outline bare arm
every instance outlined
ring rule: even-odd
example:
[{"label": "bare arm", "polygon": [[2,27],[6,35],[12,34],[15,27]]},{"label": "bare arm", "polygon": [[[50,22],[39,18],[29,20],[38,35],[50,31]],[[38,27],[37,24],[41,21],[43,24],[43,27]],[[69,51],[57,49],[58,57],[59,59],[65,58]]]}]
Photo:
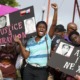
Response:
[{"label": "bare arm", "polygon": [[57,15],[58,9],[57,11],[58,8],[56,3],[52,4],[51,5],[54,10],[54,13],[51,26],[50,25],[49,36],[52,38],[54,34],[54,30],[57,23]]},{"label": "bare arm", "polygon": [[14,41],[18,43],[20,48],[21,53],[24,58],[27,59],[30,53],[29,54],[29,50],[28,52],[22,44],[18,37],[16,36],[14,40]]}]

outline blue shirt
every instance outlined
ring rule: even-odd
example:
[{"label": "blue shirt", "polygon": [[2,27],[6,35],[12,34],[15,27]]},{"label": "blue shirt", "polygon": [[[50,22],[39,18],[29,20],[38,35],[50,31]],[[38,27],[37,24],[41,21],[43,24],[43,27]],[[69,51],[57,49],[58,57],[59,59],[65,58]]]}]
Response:
[{"label": "blue shirt", "polygon": [[30,39],[29,40],[27,44],[26,50],[30,51],[30,55],[29,56],[27,60],[26,58],[26,62],[28,62],[30,64],[37,64],[41,66],[42,67],[47,65],[47,61],[49,53],[48,55],[47,51],[47,47],[45,38],[46,36],[48,47],[48,51],[50,54],[51,46],[51,39],[47,33],[46,35],[42,37],[40,41],[36,42],[35,39],[35,37]]}]

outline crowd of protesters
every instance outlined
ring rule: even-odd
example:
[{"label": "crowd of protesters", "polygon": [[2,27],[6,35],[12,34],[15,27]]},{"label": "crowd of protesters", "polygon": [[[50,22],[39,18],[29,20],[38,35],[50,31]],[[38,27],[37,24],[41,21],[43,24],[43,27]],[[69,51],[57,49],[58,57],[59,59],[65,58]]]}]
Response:
[{"label": "crowd of protesters", "polygon": [[[54,10],[54,13],[51,26],[48,33],[47,34],[47,29],[48,29],[47,25],[45,21],[39,21],[36,25],[36,33],[37,33],[35,37],[30,38],[27,42],[28,43],[23,43],[25,44],[24,46],[22,42],[18,37],[17,35],[14,39],[14,42],[12,43],[7,43],[6,45],[2,46],[0,46],[0,69],[2,72],[3,80],[17,80],[17,74],[16,69],[18,69],[18,66],[21,68],[20,69],[21,79],[24,80],[48,80],[49,73],[53,76],[53,80],[80,80],[80,76],[78,75],[77,75],[73,77],[62,72],[57,69],[51,68],[52,67],[47,67],[47,63],[49,59],[49,57],[53,55],[56,47],[58,44],[61,38],[62,39],[63,39],[67,41],[73,45],[74,46],[79,47],[80,45],[80,36],[78,32],[77,31],[77,26],[76,24],[72,22],[67,25],[67,31],[62,24],[57,25],[57,18],[58,8],[57,4],[53,3],[55,4],[51,4],[51,6]],[[22,63],[22,67],[17,64],[19,64],[20,63],[18,62]],[[18,60],[18,57],[21,58],[21,61]]]}]

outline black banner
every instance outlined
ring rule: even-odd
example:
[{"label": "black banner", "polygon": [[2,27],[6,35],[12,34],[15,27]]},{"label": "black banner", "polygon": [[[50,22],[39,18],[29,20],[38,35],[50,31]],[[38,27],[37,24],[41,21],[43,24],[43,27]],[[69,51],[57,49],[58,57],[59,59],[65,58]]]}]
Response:
[{"label": "black banner", "polygon": [[67,42],[68,41],[62,40],[60,40],[60,42],[57,47],[55,51],[51,57],[48,63],[49,66],[53,68],[59,68],[60,70],[61,71],[72,76],[76,76],[74,75],[79,74],[80,76],[80,48],[76,47],[75,47]]},{"label": "black banner", "polygon": [[28,38],[34,36],[36,34],[36,30],[35,26],[36,22],[35,21],[34,10],[33,6],[31,6],[26,8],[25,8],[12,13],[4,15],[5,16],[0,16],[0,45],[3,44],[9,43],[13,42],[15,36],[19,36],[20,39],[24,38]]}]

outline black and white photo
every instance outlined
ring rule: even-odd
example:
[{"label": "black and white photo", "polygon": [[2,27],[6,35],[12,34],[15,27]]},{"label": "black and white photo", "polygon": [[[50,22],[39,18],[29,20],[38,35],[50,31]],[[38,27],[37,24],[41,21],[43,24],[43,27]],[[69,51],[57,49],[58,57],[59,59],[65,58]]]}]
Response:
[{"label": "black and white photo", "polygon": [[1,16],[0,19],[0,28],[2,28],[10,25],[9,17],[8,13],[7,15]]},{"label": "black and white photo", "polygon": [[26,19],[24,21],[25,33],[25,34],[29,34],[35,32],[36,31],[35,24],[35,20],[33,16],[32,18]]},{"label": "black and white photo", "polygon": [[71,54],[74,48],[75,47],[71,45],[63,42],[61,42],[58,47],[56,51],[56,53],[57,53],[64,56],[69,57],[70,57]]}]

